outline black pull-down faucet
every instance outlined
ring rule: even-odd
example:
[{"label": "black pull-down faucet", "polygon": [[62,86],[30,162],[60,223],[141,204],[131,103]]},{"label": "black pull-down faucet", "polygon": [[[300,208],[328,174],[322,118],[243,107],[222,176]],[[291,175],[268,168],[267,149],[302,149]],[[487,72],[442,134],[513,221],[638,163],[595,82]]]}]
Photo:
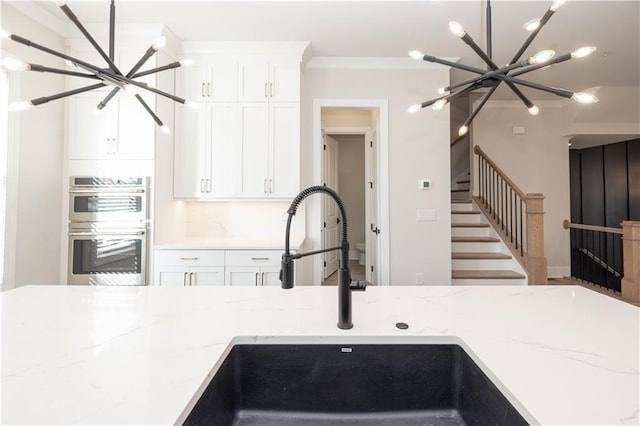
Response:
[{"label": "black pull-down faucet", "polygon": [[[307,256],[337,250],[341,251],[338,280],[338,328],[343,329],[349,329],[353,328],[352,317],[352,308],[351,291],[356,290],[364,291],[367,284],[363,281],[351,281],[351,273],[348,265],[349,251],[349,243],[347,237],[347,222],[346,211],[343,202],[335,191],[325,186],[312,186],[302,191],[295,197],[287,211],[288,215],[285,238],[285,252],[282,257],[280,276],[282,289],[291,289],[294,285],[294,260]],[[291,254],[290,249],[290,231],[292,218],[295,214],[300,203],[309,195],[320,192],[329,195],[338,205],[342,218],[342,238],[340,246],[305,253]]]}]

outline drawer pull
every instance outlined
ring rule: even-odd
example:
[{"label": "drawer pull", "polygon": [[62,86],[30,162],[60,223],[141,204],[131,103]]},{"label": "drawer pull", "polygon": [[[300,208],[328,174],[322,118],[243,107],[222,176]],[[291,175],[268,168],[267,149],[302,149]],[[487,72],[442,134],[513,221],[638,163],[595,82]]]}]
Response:
[{"label": "drawer pull", "polygon": [[251,260],[260,261],[266,261],[270,259],[269,257],[252,257]]},{"label": "drawer pull", "polygon": [[190,260],[199,260],[199,258],[197,257],[182,257],[179,259],[185,261]]}]

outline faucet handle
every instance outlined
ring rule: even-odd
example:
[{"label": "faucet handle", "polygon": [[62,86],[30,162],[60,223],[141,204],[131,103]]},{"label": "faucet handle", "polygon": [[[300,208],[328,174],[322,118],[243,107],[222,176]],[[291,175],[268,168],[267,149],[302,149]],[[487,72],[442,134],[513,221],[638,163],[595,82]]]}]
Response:
[{"label": "faucet handle", "polygon": [[349,289],[352,291],[364,291],[366,290],[367,282],[363,280],[355,280],[350,282]]}]

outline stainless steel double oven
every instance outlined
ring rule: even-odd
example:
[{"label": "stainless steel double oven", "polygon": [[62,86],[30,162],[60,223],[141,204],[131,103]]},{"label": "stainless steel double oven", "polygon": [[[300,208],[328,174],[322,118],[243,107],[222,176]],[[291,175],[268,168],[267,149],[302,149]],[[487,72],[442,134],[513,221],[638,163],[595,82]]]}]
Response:
[{"label": "stainless steel double oven", "polygon": [[69,240],[68,285],[147,285],[147,269],[149,218],[148,214],[149,196],[149,177],[118,178],[74,176],[70,178],[69,201]]}]

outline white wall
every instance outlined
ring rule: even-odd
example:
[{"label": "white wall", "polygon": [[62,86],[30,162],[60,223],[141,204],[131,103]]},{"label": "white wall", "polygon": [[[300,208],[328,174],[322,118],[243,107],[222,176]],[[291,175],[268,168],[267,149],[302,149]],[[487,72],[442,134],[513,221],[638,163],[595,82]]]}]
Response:
[{"label": "white wall", "polygon": [[[59,100],[48,103],[10,117],[17,125],[17,140],[9,140],[9,144],[18,142],[17,211],[15,259],[15,285],[40,284],[59,284],[61,239],[67,235],[61,228],[63,156],[64,129],[65,125],[64,102]],[[3,2],[1,6],[1,18],[2,28],[11,33],[15,33],[58,51],[64,51],[64,39]],[[20,89],[19,98],[9,101],[28,100],[65,91],[64,78],[53,74],[23,72],[18,76],[12,75],[12,85],[19,78]],[[6,40],[2,45],[2,56],[18,57],[25,61],[54,67],[63,68],[65,64],[57,58]]]},{"label": "white wall", "polygon": [[[450,157],[449,136],[449,110],[435,112],[429,109],[413,114],[406,113],[408,106],[424,100],[448,83],[449,72],[446,68],[432,69],[370,69],[306,68],[302,107],[302,141],[301,154],[303,187],[318,183],[313,181],[313,164],[320,152],[314,152],[312,144],[313,134],[312,112],[314,99],[387,99],[389,112],[389,158],[380,159],[389,163],[389,203],[388,210],[390,229],[381,229],[388,234],[390,244],[390,282],[381,284],[406,285],[415,283],[415,273],[423,271],[426,285],[449,285],[451,281],[451,251],[449,162]],[[416,209],[436,208],[438,219],[434,222],[416,222]],[[434,189],[427,191],[418,190],[418,179],[432,179]],[[320,247],[319,238],[311,236],[310,247]],[[319,208],[315,200],[309,199],[307,206],[310,210]],[[308,222],[307,229],[317,225]]]}]

